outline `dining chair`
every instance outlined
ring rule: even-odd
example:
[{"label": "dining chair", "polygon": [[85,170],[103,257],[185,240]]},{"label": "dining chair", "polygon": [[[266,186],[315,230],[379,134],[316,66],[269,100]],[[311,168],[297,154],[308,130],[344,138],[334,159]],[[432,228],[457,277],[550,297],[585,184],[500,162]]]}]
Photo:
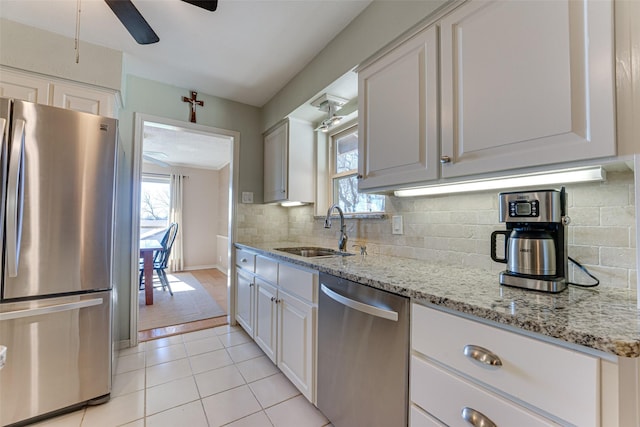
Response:
[{"label": "dining chair", "polygon": [[[171,223],[164,235],[161,241],[162,249],[155,252],[153,260],[153,270],[157,275],[160,281],[160,286],[163,290],[168,289],[170,293],[173,297],[173,293],[165,271],[168,266],[168,262],[170,257],[172,247],[178,232],[178,223]],[[141,290],[147,285],[144,283],[143,264],[140,265],[139,288]]]}]

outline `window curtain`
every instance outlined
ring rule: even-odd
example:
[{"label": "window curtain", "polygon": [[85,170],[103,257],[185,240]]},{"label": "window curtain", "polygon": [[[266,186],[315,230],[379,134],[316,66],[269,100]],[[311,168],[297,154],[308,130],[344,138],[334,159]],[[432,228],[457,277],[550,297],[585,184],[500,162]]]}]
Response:
[{"label": "window curtain", "polygon": [[184,176],[177,174],[171,174],[170,181],[170,222],[178,224],[178,232],[171,251],[168,266],[169,272],[183,271],[183,241],[182,237],[184,232],[182,220],[183,188],[183,184]]}]

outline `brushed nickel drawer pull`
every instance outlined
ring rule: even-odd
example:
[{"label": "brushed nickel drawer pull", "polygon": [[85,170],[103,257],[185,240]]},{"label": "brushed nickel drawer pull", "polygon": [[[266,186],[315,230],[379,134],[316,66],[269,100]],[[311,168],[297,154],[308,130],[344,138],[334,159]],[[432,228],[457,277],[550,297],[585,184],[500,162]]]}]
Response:
[{"label": "brushed nickel drawer pull", "polygon": [[474,409],[468,407],[464,407],[461,412],[461,416],[466,422],[475,427],[496,427],[498,426],[482,413]]},{"label": "brushed nickel drawer pull", "polygon": [[465,356],[485,365],[496,367],[502,366],[501,359],[495,354],[489,350],[479,346],[473,345],[466,345],[464,348],[463,353]]},{"label": "brushed nickel drawer pull", "polygon": [[246,258],[242,258],[241,261],[243,263],[247,263],[248,261],[248,259]]}]

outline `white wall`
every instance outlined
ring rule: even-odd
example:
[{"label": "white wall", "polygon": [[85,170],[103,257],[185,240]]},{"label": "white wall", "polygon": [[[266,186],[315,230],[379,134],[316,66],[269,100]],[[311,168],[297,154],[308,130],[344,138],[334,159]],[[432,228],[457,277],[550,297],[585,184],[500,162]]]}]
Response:
[{"label": "white wall", "polygon": [[122,52],[108,48],[80,41],[80,61],[76,64],[73,40],[62,36],[4,19],[0,19],[0,63],[15,68],[28,70],[44,74],[117,90],[122,90]]},{"label": "white wall", "polygon": [[183,170],[187,178],[184,180],[183,195],[183,243],[184,265],[185,270],[205,268],[215,268],[217,261],[217,224],[220,213],[218,202],[218,194],[219,172],[200,169]]}]

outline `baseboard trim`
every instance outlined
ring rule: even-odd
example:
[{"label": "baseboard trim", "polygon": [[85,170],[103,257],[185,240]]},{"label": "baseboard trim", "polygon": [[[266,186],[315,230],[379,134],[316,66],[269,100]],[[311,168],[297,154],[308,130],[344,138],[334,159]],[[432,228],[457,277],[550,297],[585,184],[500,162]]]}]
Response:
[{"label": "baseboard trim", "polygon": [[213,264],[211,265],[206,265],[192,266],[183,268],[182,272],[183,271],[189,271],[207,269],[213,269],[217,268],[217,265]]}]

